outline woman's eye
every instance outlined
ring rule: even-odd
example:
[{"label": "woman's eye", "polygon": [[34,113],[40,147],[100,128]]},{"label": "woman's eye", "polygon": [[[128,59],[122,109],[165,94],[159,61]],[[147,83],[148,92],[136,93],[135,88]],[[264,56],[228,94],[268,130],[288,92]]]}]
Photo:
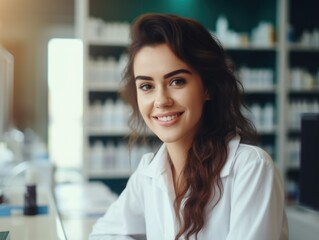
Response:
[{"label": "woman's eye", "polygon": [[172,80],[170,85],[175,86],[180,86],[185,84],[186,83],[185,79],[181,78],[176,78]]},{"label": "woman's eye", "polygon": [[145,84],[141,84],[139,87],[139,89],[144,90],[142,91],[146,91],[152,89],[152,85],[151,84],[143,83]]}]

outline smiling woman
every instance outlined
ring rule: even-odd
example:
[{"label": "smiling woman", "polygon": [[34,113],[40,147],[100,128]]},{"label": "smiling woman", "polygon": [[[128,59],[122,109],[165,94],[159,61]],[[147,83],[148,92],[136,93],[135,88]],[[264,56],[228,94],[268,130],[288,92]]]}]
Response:
[{"label": "smiling woman", "polygon": [[242,115],[241,87],[219,42],[198,21],[169,14],[147,14],[137,18],[132,27],[132,43],[129,49],[129,60],[124,77],[122,96],[132,107],[130,126],[135,134],[146,126],[164,143],[156,153],[149,153],[144,155],[138,168],[131,177],[119,198],[96,223],[89,239],[109,239],[115,236],[122,236],[122,239],[134,239],[135,235],[143,236],[147,239],[204,239],[233,240],[237,239],[254,240],[288,240],[286,215],[284,209],[284,194],[281,179],[269,155],[257,146],[249,145],[255,137],[254,126]]}]

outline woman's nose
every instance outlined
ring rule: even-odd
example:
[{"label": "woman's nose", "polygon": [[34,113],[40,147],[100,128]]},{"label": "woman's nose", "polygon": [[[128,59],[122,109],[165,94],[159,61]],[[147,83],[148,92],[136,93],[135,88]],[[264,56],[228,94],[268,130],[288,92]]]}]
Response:
[{"label": "woman's nose", "polygon": [[163,108],[172,106],[174,102],[172,98],[165,92],[163,91],[159,91],[159,93],[158,93],[154,102],[154,106],[157,108]]}]

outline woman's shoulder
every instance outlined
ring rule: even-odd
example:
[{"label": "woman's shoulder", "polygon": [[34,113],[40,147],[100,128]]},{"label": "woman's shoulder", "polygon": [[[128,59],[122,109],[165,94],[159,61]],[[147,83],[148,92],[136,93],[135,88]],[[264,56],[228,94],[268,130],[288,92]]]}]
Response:
[{"label": "woman's shoulder", "polygon": [[256,166],[257,165],[272,168],[274,167],[274,163],[272,158],[271,157],[265,150],[260,147],[252,145],[246,144],[240,143],[242,144],[239,144],[238,148],[234,157],[235,163],[235,165],[252,165]]}]

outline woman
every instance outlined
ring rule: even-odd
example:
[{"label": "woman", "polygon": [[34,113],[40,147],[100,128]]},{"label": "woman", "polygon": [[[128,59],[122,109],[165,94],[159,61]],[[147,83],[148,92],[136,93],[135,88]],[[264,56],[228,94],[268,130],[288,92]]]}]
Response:
[{"label": "woman", "polygon": [[129,60],[124,77],[123,97],[133,108],[130,125],[136,135],[145,125],[164,143],[157,153],[150,153],[143,156],[137,170],[132,174],[125,189],[118,199],[96,223],[89,239],[136,239],[145,237],[150,240],[192,239],[263,240],[287,239],[287,224],[284,209],[284,196],[282,183],[269,155],[260,148],[246,144],[254,137],[255,129],[241,113],[241,85],[234,75],[223,49],[217,40],[197,21],[172,15],[162,14],[147,14],[138,18],[132,26],[132,43],[129,49]]}]

